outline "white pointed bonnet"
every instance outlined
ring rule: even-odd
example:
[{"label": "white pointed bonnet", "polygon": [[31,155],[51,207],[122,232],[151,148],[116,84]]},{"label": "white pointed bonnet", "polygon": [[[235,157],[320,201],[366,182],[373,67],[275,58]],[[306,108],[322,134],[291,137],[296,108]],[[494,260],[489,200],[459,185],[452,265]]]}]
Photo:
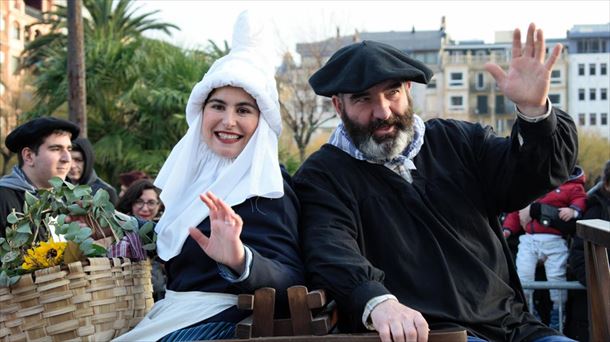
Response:
[{"label": "white pointed bonnet", "polygon": [[[162,189],[160,196],[165,206],[165,211],[155,229],[157,233],[157,251],[162,260],[168,260],[180,253],[182,246],[188,235],[188,228],[196,226],[210,215],[208,208],[199,198],[199,194],[210,191],[233,207],[252,197],[279,198],[283,196],[283,183],[278,158],[278,140],[281,130],[281,119],[273,65],[274,50],[267,20],[257,13],[246,11],[240,14],[235,24],[231,52],[214,63],[200,82],[194,86],[186,106],[186,119],[190,129],[173,149],[155,181],[155,185]],[[241,87],[255,99],[261,113],[257,128],[243,151],[231,162],[214,154],[203,141],[201,130],[204,103],[212,90],[226,86]]]}]

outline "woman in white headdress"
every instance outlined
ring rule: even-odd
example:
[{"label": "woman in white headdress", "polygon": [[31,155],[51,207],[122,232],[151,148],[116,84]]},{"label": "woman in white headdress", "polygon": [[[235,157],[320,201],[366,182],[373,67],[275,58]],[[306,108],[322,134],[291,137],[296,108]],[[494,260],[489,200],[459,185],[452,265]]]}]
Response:
[{"label": "woman in white headdress", "polygon": [[235,324],[249,314],[236,309],[237,293],[251,293],[259,287],[272,287],[277,290],[276,307],[280,312],[288,306],[285,291],[289,286],[305,283],[298,245],[298,200],[290,185],[289,176],[280,169],[277,148],[281,125],[278,98],[270,53],[274,52],[264,20],[254,18],[252,13],[243,12],[235,23],[232,50],[228,55],[216,61],[192,91],[186,109],[189,130],[173,149],[154,183],[162,190],[160,197],[165,205],[165,211],[156,227],[158,255],[164,260],[168,278],[166,297],[154,305],[150,313],[131,331],[116,339],[122,341],[147,340],[178,341],[233,338]]}]

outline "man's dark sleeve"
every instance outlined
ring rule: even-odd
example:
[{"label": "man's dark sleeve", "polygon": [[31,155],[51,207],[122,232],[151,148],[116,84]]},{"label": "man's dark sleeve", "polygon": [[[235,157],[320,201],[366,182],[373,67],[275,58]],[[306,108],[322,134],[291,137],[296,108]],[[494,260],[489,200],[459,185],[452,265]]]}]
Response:
[{"label": "man's dark sleeve", "polygon": [[577,132],[574,123],[568,114],[556,108],[552,108],[550,116],[544,120],[536,123],[527,122],[519,118],[515,122],[510,138],[497,137],[490,128],[483,131],[483,136],[475,139],[475,150],[480,168],[479,173],[486,196],[489,213],[508,212],[518,210],[526,206],[541,195],[556,188],[567,180],[576,163],[578,152]]}]

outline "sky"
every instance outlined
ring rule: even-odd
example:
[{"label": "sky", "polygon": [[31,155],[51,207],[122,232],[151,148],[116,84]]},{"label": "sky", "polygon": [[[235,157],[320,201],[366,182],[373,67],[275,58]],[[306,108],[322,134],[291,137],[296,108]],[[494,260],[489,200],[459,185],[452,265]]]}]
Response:
[{"label": "sky", "polygon": [[294,51],[296,43],[322,40],[336,35],[337,26],[342,34],[352,34],[355,30],[372,32],[389,31],[410,31],[414,26],[416,30],[439,30],[442,15],[446,17],[447,32],[453,40],[483,40],[489,43],[494,42],[494,32],[512,30],[519,27],[524,32],[531,21],[544,30],[546,38],[563,38],[574,25],[591,24],[606,24],[610,22],[610,0],[582,1],[573,0],[521,1],[433,1],[357,1],[217,1],[179,0],[135,0],[135,7],[140,7],[140,11],[160,10],[156,17],[180,27],[181,31],[174,31],[171,39],[164,35],[151,35],[156,38],[167,40],[186,48],[204,48],[210,39],[221,45],[225,39],[231,44],[232,26],[239,13],[247,8],[255,8],[269,13],[275,33],[278,57],[285,51]]}]

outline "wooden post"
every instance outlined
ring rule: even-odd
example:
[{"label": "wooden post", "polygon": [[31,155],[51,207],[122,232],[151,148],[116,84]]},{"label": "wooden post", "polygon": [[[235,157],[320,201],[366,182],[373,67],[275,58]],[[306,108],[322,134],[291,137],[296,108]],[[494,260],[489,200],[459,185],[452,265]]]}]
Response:
[{"label": "wooden post", "polygon": [[86,97],[85,72],[84,49],[83,27],[82,16],[82,0],[67,0],[68,27],[68,50],[67,63],[68,85],[68,99],[69,119],[80,127],[81,130],[80,137],[87,137]]}]

